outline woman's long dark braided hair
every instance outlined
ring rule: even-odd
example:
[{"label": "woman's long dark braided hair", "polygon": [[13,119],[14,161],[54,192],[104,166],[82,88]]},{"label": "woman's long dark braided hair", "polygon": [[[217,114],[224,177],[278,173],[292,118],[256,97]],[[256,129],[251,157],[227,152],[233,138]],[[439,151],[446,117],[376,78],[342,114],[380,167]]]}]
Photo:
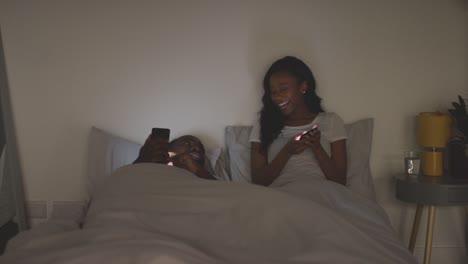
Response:
[{"label": "woman's long dark braided hair", "polygon": [[306,81],[307,87],[305,95],[305,102],[310,112],[317,113],[324,111],[321,105],[321,98],[316,93],[316,83],[312,72],[306,64],[298,58],[290,56],[287,56],[273,63],[265,75],[263,82],[264,94],[262,98],[263,106],[262,110],[260,112],[260,129],[261,149],[265,154],[272,142],[277,138],[284,126],[284,117],[279,107],[271,100],[270,82],[270,78],[273,74],[281,72],[289,73],[296,78],[299,83]]}]

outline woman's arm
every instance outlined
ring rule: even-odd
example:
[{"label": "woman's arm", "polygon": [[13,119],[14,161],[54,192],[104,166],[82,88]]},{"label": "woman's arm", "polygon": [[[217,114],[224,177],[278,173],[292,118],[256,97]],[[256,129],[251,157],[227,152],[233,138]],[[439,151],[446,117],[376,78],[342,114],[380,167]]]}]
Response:
[{"label": "woman's arm", "polygon": [[280,151],[272,161],[273,162],[269,163],[268,162],[267,154],[262,152],[260,143],[255,142],[251,143],[251,174],[253,183],[261,185],[268,186],[277,178],[278,178],[282,170],[293,154],[301,154],[308,146],[302,142],[296,141],[292,138]]},{"label": "woman's arm", "polygon": [[318,144],[312,144],[311,147],[314,154],[322,171],[325,175],[327,179],[341,184],[346,186],[346,172],[347,168],[346,145],[346,140],[342,139],[331,143],[331,157],[329,157],[318,140]]}]

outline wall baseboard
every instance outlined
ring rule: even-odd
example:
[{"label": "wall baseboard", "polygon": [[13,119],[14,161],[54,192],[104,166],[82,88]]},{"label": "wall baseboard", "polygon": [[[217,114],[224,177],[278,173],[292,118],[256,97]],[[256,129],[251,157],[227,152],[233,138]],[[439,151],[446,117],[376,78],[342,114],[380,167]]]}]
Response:
[{"label": "wall baseboard", "polygon": [[26,201],[26,214],[28,218],[46,219],[48,215],[47,205],[47,201]]}]

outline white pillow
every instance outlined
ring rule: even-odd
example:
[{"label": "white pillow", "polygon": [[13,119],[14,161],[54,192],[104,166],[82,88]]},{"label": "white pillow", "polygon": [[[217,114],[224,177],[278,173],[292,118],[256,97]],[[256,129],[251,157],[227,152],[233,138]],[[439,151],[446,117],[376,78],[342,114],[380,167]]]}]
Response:
[{"label": "white pillow", "polygon": [[[369,164],[370,153],[372,141],[373,123],[373,119],[370,118],[357,121],[349,124],[345,124],[345,128],[348,136],[347,143],[347,185],[352,191],[369,198],[375,200],[375,194]],[[229,158],[230,174],[232,181],[245,182],[251,182],[250,161],[250,144],[248,141],[252,126],[227,126],[225,132],[226,148]]]},{"label": "white pillow", "polygon": [[[88,153],[88,181],[87,185],[88,191],[91,194],[96,183],[100,181],[111,174],[117,169],[121,167],[132,163],[137,158],[140,149],[142,145],[121,137],[112,134],[106,131],[93,127],[92,127],[89,140]],[[205,165],[206,169],[213,173],[219,180],[228,180],[229,178],[226,168],[224,151],[220,148],[215,148],[217,149],[206,150],[206,155],[207,161]]]},{"label": "white pillow", "polygon": [[142,145],[115,135],[95,127],[92,127],[88,143],[89,143],[88,148],[88,192],[91,194],[96,183],[112,173],[117,169],[121,167],[132,163],[137,158],[140,149]]},{"label": "white pillow", "polygon": [[348,136],[347,143],[347,186],[355,192],[373,200],[377,199],[376,198],[370,167],[370,157],[372,144],[373,128],[373,118],[368,118],[344,125]]},{"label": "white pillow", "polygon": [[210,164],[205,164],[205,167],[219,180],[230,181],[230,178],[228,173],[226,169],[227,168],[226,157],[225,151],[221,148],[216,148],[214,149],[209,149],[204,151],[206,151],[205,155],[206,159],[209,163]]},{"label": "white pillow", "polygon": [[251,182],[250,155],[250,146],[249,137],[253,126],[227,126],[225,132],[225,139],[227,154],[229,160],[229,164],[230,176],[231,180],[237,182]]}]

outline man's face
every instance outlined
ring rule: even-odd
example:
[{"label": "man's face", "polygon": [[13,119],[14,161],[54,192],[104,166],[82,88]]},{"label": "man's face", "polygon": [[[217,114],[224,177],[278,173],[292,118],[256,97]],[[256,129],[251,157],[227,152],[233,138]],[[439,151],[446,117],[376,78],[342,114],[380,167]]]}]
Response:
[{"label": "man's face", "polygon": [[188,152],[190,148],[186,147],[175,147],[169,150],[169,158],[171,163],[172,161],[172,165],[181,168],[185,168],[185,166],[181,163],[180,159],[181,155]]}]

